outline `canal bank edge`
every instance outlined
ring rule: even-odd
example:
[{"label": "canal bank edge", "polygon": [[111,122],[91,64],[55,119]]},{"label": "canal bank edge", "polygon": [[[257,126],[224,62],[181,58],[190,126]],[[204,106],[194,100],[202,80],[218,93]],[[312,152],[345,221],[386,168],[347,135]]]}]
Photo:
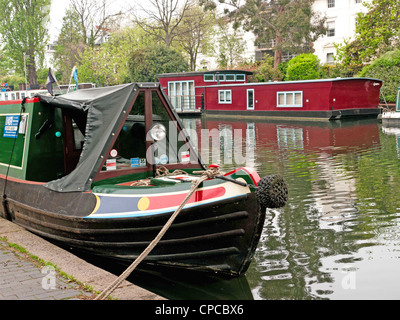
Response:
[{"label": "canal bank edge", "polygon": [[[23,248],[32,255],[36,256],[41,259],[54,265],[64,273],[71,276],[83,285],[92,287],[94,292],[102,291],[112,282],[118,277],[81,259],[69,252],[33,234],[21,227],[5,219],[0,218],[0,237],[6,238],[9,243],[14,243]],[[120,300],[164,300],[164,298],[137,286],[125,280],[112,294],[112,298]]]}]

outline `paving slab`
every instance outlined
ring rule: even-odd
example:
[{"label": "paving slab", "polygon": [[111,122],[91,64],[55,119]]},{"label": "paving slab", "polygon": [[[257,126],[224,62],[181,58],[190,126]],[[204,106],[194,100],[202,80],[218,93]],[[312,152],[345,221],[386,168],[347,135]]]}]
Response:
[{"label": "paving slab", "polygon": [[[113,274],[97,267],[61,248],[35,235],[23,228],[5,219],[0,218],[0,300],[62,300],[75,299],[87,300],[94,297],[92,293],[85,291],[84,287],[91,287],[93,292],[101,292],[118,277]],[[147,290],[137,286],[125,280],[111,295],[113,299],[124,300],[164,300],[164,298]],[[51,264],[50,266],[38,265],[37,261],[22,253],[12,249],[9,244],[14,244],[25,249],[31,255]],[[53,266],[74,279],[75,281],[68,280],[55,271]]]}]

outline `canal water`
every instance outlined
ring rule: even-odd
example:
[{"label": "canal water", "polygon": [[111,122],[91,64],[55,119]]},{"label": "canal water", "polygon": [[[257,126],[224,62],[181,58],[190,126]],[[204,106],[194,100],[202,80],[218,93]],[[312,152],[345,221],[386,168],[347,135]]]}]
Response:
[{"label": "canal water", "polygon": [[[193,132],[199,132],[199,128],[215,132],[219,137],[219,159],[214,158],[216,145],[211,145],[202,153],[205,163],[219,162],[226,173],[237,166],[252,165],[261,176],[278,173],[285,178],[289,187],[289,201],[283,209],[268,210],[262,235],[257,250],[246,276],[235,279],[221,279],[190,274],[159,271],[136,272],[131,280],[170,299],[389,299],[400,299],[400,128],[385,128],[376,120],[315,122],[295,121],[227,120],[223,118],[196,118],[183,120],[186,127]],[[239,148],[243,157],[234,154]]]},{"label": "canal water", "polygon": [[[255,300],[354,299],[400,299],[400,127],[386,128],[375,119],[336,121],[263,121],[259,119],[245,120],[241,119],[231,120],[221,118],[184,118],[183,122],[206,164],[218,163],[226,173],[239,166],[253,166],[261,177],[277,173],[284,177],[289,187],[289,197],[286,207],[279,209],[267,209],[264,227],[255,255],[245,276],[227,279],[174,269],[141,269],[140,265],[127,280],[169,299],[176,300],[202,299],[213,300]],[[95,260],[91,262],[118,275],[122,273],[126,267]]]}]

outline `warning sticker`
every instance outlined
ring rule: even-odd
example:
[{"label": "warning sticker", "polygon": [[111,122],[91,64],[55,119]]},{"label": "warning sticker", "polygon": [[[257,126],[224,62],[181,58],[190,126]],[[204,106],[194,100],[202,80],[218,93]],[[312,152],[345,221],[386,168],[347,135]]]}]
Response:
[{"label": "warning sticker", "polygon": [[141,158],[140,157],[139,162],[140,167],[146,167],[146,158]]},{"label": "warning sticker", "polygon": [[116,159],[107,159],[106,164],[106,169],[107,171],[112,170],[116,170]]},{"label": "warning sticker", "polygon": [[130,159],[131,167],[139,167],[139,158],[132,158]]},{"label": "warning sticker", "polygon": [[181,152],[181,163],[186,164],[184,163],[189,163],[190,161],[190,155],[189,151],[183,151],[185,152]]},{"label": "warning sticker", "polygon": [[5,119],[5,123],[3,137],[8,138],[16,138],[18,134],[18,128],[20,116],[18,115],[7,115]]}]

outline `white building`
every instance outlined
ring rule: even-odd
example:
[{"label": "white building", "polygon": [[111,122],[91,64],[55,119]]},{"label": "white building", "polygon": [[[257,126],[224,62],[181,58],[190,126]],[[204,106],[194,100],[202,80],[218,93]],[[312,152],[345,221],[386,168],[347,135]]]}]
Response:
[{"label": "white building", "polygon": [[319,38],[314,43],[314,54],[318,56],[322,64],[327,63],[333,63],[336,52],[335,43],[340,44],[346,39],[354,38],[357,13],[362,12],[367,12],[366,8],[363,4],[363,2],[369,2],[372,0],[314,0],[313,10],[326,15],[327,19],[327,24],[328,30],[326,35]]},{"label": "white building", "polygon": [[54,42],[46,45],[45,53],[44,58],[44,68],[52,68],[54,71],[54,58],[56,42]]}]

